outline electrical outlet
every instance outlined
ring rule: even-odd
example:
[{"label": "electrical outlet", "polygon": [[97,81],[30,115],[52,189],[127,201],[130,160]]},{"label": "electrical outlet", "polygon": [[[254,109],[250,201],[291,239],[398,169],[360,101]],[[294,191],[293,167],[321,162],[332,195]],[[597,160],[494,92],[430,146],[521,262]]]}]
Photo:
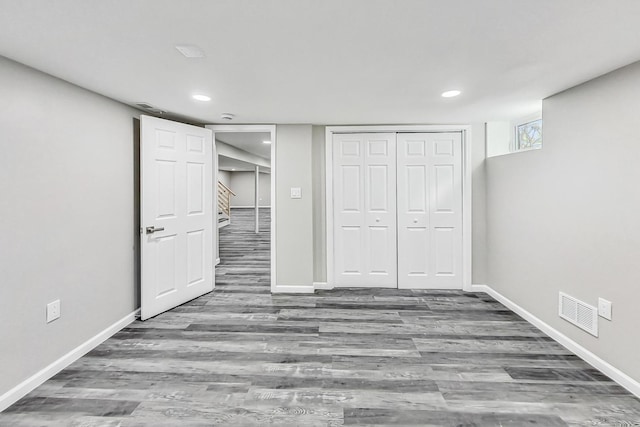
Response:
[{"label": "electrical outlet", "polygon": [[598,302],[598,315],[608,320],[612,320],[612,303],[609,301],[599,297]]},{"label": "electrical outlet", "polygon": [[47,304],[46,311],[46,315],[47,323],[49,323],[59,318],[60,316],[60,301],[59,299]]}]

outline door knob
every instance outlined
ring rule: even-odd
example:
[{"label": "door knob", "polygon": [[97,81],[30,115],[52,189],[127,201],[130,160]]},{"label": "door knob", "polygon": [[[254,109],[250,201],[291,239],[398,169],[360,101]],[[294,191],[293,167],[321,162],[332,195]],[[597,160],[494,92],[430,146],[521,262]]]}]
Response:
[{"label": "door knob", "polygon": [[162,227],[159,227],[157,228],[154,226],[148,226],[150,227],[146,227],[146,234],[153,234],[153,233],[158,231],[162,231],[166,228]]},{"label": "door knob", "polygon": [[380,218],[376,218],[375,222],[376,220],[376,222],[380,222]]},{"label": "door knob", "polygon": [[413,221],[414,223],[418,223],[418,219],[414,219]]}]

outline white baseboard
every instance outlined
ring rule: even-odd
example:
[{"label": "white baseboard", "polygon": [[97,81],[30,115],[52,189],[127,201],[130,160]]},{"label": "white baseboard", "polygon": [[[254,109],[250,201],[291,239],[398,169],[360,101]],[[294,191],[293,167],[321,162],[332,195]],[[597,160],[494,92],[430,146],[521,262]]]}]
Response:
[{"label": "white baseboard", "polygon": [[116,322],[49,365],[32,376],[5,393],[0,398],[0,413],[33,390],[74,362],[122,329],[134,321],[139,314],[140,308]]},{"label": "white baseboard", "polygon": [[329,284],[326,282],[314,282],[313,285],[315,290],[329,290],[334,289],[334,286]]},{"label": "white baseboard", "polygon": [[314,285],[277,285],[274,287],[272,287],[271,292],[274,293],[314,293]]},{"label": "white baseboard", "polygon": [[471,292],[484,292],[488,293],[487,289],[488,287],[487,285],[481,284],[472,284],[468,289],[464,291]]},{"label": "white baseboard", "polygon": [[496,291],[489,286],[485,285],[472,285],[473,292],[485,292],[514,312],[538,328],[567,349],[581,358],[592,366],[606,375],[636,396],[640,398],[640,383],[585,348],[532,314],[517,304]]}]

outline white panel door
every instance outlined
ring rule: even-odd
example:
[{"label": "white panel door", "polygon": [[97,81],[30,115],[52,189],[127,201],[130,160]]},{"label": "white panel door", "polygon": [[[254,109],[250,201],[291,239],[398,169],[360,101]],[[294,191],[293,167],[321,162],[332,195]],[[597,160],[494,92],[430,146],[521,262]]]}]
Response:
[{"label": "white panel door", "polygon": [[398,215],[398,288],[453,289],[462,289],[462,144],[461,133],[399,133],[397,139],[398,183],[397,187]]},{"label": "white panel door", "polygon": [[369,134],[335,134],[333,140],[334,248],[335,286],[397,287],[396,230],[396,200],[395,195],[396,177],[396,153],[394,133],[373,133]]},{"label": "white panel door", "polygon": [[214,284],[213,241],[213,158],[212,130],[141,115],[141,271],[142,275],[141,294],[141,318],[145,320],[208,292],[212,291]]}]

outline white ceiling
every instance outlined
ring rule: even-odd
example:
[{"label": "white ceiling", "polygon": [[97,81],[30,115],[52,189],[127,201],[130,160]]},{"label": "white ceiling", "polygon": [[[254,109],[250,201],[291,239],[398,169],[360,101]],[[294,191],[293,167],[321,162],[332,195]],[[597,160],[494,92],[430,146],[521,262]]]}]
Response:
[{"label": "white ceiling", "polygon": [[266,132],[217,132],[215,135],[217,140],[218,140],[255,155],[259,156],[266,159],[270,159],[271,155],[271,145],[263,142],[271,139],[270,133]]},{"label": "white ceiling", "polygon": [[[412,123],[450,123],[505,119],[527,114],[540,107],[540,99],[640,59],[640,0],[563,0],[229,0],[135,0],[0,0],[0,54],[125,103],[148,102],[156,107],[198,122],[219,123],[221,112],[235,113],[234,123],[306,123],[329,124]],[[206,58],[186,59],[174,47],[180,44],[194,44],[205,50]],[[461,97],[441,99],[440,92],[456,88],[463,91]],[[210,103],[193,101],[190,95],[201,92],[213,97]]]},{"label": "white ceiling", "polygon": [[[219,170],[228,171],[255,171],[255,165],[251,163],[220,155],[218,157],[218,166]],[[265,173],[270,173],[270,168],[260,167],[260,172]]]}]

